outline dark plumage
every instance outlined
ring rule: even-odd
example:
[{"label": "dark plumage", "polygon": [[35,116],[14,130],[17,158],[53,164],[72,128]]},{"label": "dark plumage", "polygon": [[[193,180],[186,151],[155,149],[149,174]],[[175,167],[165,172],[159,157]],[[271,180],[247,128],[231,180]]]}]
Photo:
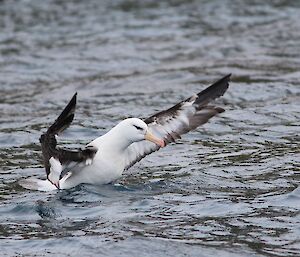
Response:
[{"label": "dark plumage", "polygon": [[73,120],[76,106],[76,101],[77,93],[75,93],[71,100],[53,124],[48,128],[47,132],[41,135],[40,140],[41,145],[42,149],[43,157],[44,164],[47,176],[50,174],[50,165],[49,161],[51,157],[53,157],[61,162],[59,163],[66,165],[71,162],[80,162],[84,161],[88,159],[92,159],[97,151],[97,149],[93,147],[87,147],[82,150],[81,149],[73,150],[65,149],[57,147],[57,141],[55,136],[61,133],[70,125]]},{"label": "dark plumage", "polygon": [[[166,145],[180,138],[184,134],[196,128],[201,125],[206,123],[209,119],[218,114],[224,112],[224,108],[213,106],[212,101],[224,94],[228,88],[231,74],[228,74],[207,88],[197,94],[192,96],[168,109],[157,113],[144,120],[153,134],[164,139]],[[128,147],[128,162],[126,168],[126,170],[147,155],[155,151],[159,150],[159,146],[144,141],[142,142],[137,142]]]}]

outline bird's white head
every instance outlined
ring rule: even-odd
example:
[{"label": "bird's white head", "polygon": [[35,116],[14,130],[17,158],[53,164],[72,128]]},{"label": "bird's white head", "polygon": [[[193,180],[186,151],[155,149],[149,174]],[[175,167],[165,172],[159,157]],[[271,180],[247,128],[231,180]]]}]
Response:
[{"label": "bird's white head", "polygon": [[147,140],[152,142],[160,146],[160,147],[164,147],[166,145],[165,144],[164,140],[160,139],[152,134],[149,130],[149,129],[146,123],[140,119],[136,118],[129,118],[124,120],[118,124],[119,129],[122,130],[122,135],[127,138],[127,140],[131,142],[131,143],[136,142],[142,141],[143,140]]}]

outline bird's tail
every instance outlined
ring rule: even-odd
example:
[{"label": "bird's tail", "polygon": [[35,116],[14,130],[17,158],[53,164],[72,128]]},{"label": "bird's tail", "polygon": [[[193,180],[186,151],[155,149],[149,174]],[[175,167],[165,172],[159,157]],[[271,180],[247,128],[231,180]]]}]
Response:
[{"label": "bird's tail", "polygon": [[18,182],[23,188],[31,190],[46,191],[52,191],[57,190],[56,186],[55,186],[48,180],[42,180],[35,178],[26,178],[28,179],[23,179]]}]

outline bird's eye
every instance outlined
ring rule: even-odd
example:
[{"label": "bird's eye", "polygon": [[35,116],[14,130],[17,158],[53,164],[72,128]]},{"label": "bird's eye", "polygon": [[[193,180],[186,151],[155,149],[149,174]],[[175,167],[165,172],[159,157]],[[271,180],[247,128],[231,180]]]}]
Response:
[{"label": "bird's eye", "polygon": [[138,130],[143,130],[143,128],[135,125],[132,125]]}]

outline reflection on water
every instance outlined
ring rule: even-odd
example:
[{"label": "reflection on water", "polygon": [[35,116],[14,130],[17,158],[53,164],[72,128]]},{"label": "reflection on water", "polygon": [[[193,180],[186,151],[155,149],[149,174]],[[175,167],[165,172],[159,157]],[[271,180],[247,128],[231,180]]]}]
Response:
[{"label": "reflection on water", "polygon": [[[130,1],[126,0],[106,1],[0,1],[0,166],[0,217],[1,252],[6,256],[26,255],[33,256],[42,250],[46,256],[102,255],[109,256],[161,256],[162,252],[167,256],[248,256],[259,255],[282,256],[297,256],[300,251],[299,199],[300,161],[299,132],[300,104],[300,24],[298,20],[300,6],[297,1],[167,1]],[[129,116],[144,117],[200,90],[210,82],[229,72],[234,73],[230,89],[220,102],[227,111],[195,132],[186,135],[180,142],[150,156],[134,167],[113,185],[98,187],[83,185],[71,190],[55,193],[30,192],[19,187],[16,181],[29,176],[44,176],[40,158],[39,137],[76,90],[79,94],[77,114],[73,125],[65,134],[62,142],[71,146],[86,142],[102,134],[120,120]]]}]

